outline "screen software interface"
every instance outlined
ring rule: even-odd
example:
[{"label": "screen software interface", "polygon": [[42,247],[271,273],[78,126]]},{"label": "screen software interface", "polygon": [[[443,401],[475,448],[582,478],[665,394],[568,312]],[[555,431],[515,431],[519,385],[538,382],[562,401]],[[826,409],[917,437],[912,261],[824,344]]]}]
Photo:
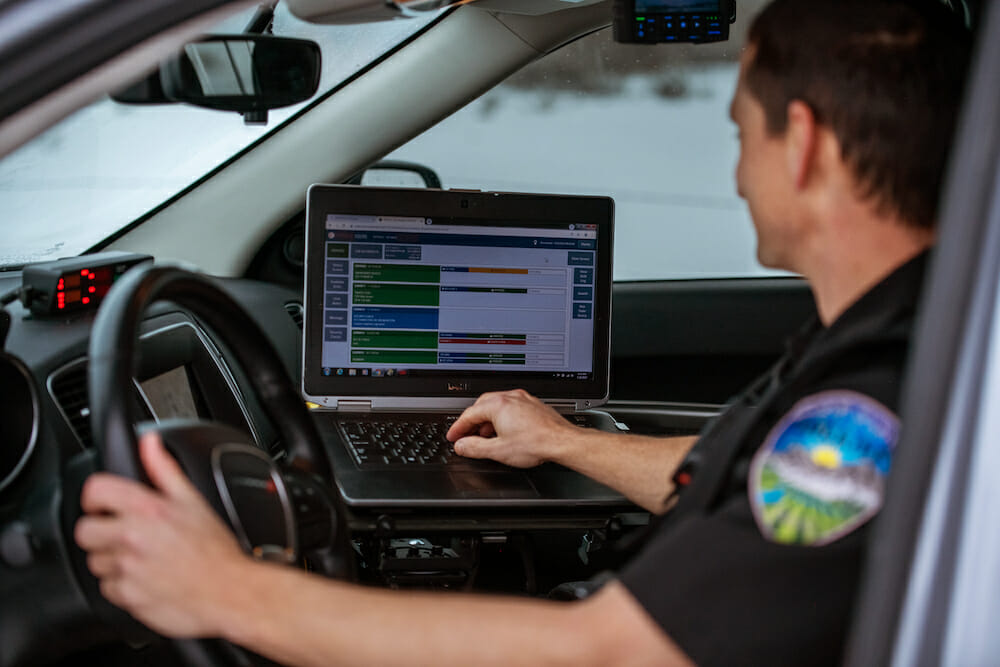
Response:
[{"label": "screen software interface", "polygon": [[325,222],[322,370],[324,375],[367,377],[522,371],[558,378],[592,379],[593,361],[597,225],[508,222],[501,224],[455,218],[436,218],[329,214]]}]

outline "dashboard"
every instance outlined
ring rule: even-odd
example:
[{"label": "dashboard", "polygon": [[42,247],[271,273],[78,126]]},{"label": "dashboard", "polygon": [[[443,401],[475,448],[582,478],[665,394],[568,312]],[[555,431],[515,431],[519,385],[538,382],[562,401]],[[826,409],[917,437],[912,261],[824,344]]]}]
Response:
[{"label": "dashboard", "polygon": [[[4,400],[0,405],[0,508],[15,502],[18,496],[28,491],[47,458],[66,459],[91,447],[87,380],[87,350],[95,313],[36,315],[16,301],[6,307],[11,320],[0,362],[0,386],[4,387]],[[188,416],[218,421],[248,433],[260,447],[275,457],[282,452],[275,432],[252,395],[242,393],[245,379],[214,335],[185,312],[166,302],[151,307],[142,327],[133,396],[138,413],[153,421]],[[270,339],[288,372],[295,376],[301,342],[301,297],[294,290],[252,281],[224,280],[219,283],[244,306]],[[0,291],[5,293],[20,286],[19,276],[0,278]]]},{"label": "dashboard", "polygon": [[[60,309],[57,296],[54,309],[33,309],[16,299],[0,310],[0,386],[3,398],[0,407],[0,598],[17,601],[47,600],[43,606],[20,603],[0,606],[0,664],[45,664],[74,659],[80,651],[96,650],[105,664],[109,650],[122,654],[118,664],[134,664],[135,652],[120,642],[156,650],[159,644],[125,614],[102,599],[81,552],[71,540],[83,480],[96,466],[88,384],[88,352],[98,308]],[[584,580],[603,569],[614,569],[623,553],[617,547],[648,522],[648,514],[620,500],[609,505],[525,507],[471,505],[448,507],[350,507],[345,517],[359,581],[380,587],[492,591],[536,595],[569,580]],[[128,399],[140,420],[204,419],[237,429],[278,464],[287,455],[278,430],[252,388],[250,379],[221,337],[191,312],[169,301],[157,301],[143,313]],[[207,279],[233,299],[261,330],[284,370],[298,384],[303,353],[303,289],[254,279]],[[690,407],[654,418],[659,434],[694,434],[713,413],[712,406]],[[22,288],[23,273],[0,274],[0,292],[5,298]],[[342,449],[321,415],[313,413],[329,455]],[[643,422],[643,412],[620,405],[611,408],[620,420]],[[62,640],[52,643],[39,628],[60,628]],[[76,303],[77,294],[66,294],[65,303]],[[76,291],[75,280],[63,286]]]},{"label": "dashboard", "polygon": [[[95,319],[94,309],[39,315],[15,300],[0,311],[0,332],[7,330],[0,359],[0,576],[0,599],[20,602],[0,606],[0,664],[46,664],[91,646],[118,645],[124,628],[134,626],[124,614],[101,600],[94,579],[88,575],[83,555],[71,540],[75,502],[85,477],[94,465],[88,384],[88,349]],[[133,413],[150,420],[196,417],[222,423],[249,435],[250,441],[276,459],[284,454],[278,433],[267,417],[233,356],[214,333],[188,313],[170,302],[159,302],[148,309],[141,326],[134,376],[127,400],[133,401]],[[265,333],[286,371],[294,375],[301,345],[300,295],[294,290],[254,281],[221,280],[216,282],[246,310]],[[0,274],[0,293],[7,294],[22,286],[20,273]],[[140,627],[129,638],[134,643],[151,641]],[[133,664],[136,658],[129,649],[122,664]],[[57,632],[61,640],[52,642],[52,632]]]},{"label": "dashboard", "polygon": [[[67,641],[58,643],[59,652],[119,641],[120,612],[100,600],[80,551],[65,537],[73,532],[72,499],[78,498],[93,447],[88,386],[88,350],[96,316],[95,309],[39,314],[15,300],[0,311],[0,383],[4,397],[0,408],[0,597],[51,600],[57,609],[24,610],[22,605],[0,606],[0,656],[30,656],[30,662],[47,662],[58,656],[35,629],[56,623],[67,631]],[[649,517],[636,508],[619,504],[609,507],[532,509],[434,508],[353,509],[347,514],[361,582],[391,587],[454,588],[538,594],[568,579],[582,579],[613,565],[612,545],[644,524]],[[156,302],[143,316],[130,396],[135,413],[150,421],[194,417],[228,425],[245,433],[256,446],[280,462],[286,449],[232,352],[213,331],[187,311],[170,302]],[[290,378],[299,378],[303,341],[302,291],[292,288],[249,279],[209,279],[235,300],[262,330]],[[711,413],[693,411],[671,417],[677,433],[695,433]],[[0,274],[0,294],[9,294],[22,286],[20,273]],[[326,440],[324,447],[339,447],[338,443]]]}]

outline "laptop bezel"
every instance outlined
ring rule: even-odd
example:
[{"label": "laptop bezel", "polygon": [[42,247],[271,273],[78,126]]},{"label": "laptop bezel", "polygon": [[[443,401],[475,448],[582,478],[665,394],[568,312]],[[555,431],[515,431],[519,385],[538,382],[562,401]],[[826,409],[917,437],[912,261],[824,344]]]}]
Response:
[{"label": "laptop bezel", "polygon": [[[344,185],[312,185],[307,192],[306,222],[302,389],[306,399],[323,407],[344,409],[350,406],[367,410],[420,410],[463,409],[484,392],[523,388],[547,402],[585,410],[607,402],[609,386],[613,225],[614,203],[609,197],[397,188]],[[598,233],[595,281],[593,375],[589,380],[542,378],[487,372],[473,376],[458,372],[452,377],[423,377],[389,378],[325,376],[320,363],[324,324],[322,318],[308,315],[313,304],[323,304],[325,281],[310,275],[322,267],[325,276],[326,219],[329,214],[404,216],[422,215],[429,217],[519,221],[596,224]]]}]

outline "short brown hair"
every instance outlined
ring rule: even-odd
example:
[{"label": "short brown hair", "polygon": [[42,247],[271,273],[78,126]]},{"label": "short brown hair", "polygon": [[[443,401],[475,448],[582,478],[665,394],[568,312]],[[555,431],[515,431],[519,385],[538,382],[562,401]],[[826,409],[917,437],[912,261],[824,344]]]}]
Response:
[{"label": "short brown hair", "polygon": [[753,22],[748,37],[754,51],[746,73],[747,88],[764,107],[768,131],[781,134],[786,128],[788,103],[797,99],[809,105],[819,122],[831,128],[841,145],[844,162],[853,170],[863,196],[874,200],[882,211],[894,213],[909,224],[930,228],[935,224],[940,190],[961,101],[972,38],[959,17],[938,0],[774,0]]}]

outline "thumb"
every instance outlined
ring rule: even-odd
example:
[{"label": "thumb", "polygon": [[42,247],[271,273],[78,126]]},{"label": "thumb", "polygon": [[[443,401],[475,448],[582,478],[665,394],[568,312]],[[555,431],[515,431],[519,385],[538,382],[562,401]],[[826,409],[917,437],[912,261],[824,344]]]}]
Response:
[{"label": "thumb", "polygon": [[140,459],[154,487],[171,497],[184,497],[196,491],[177,462],[166,449],[159,434],[155,432],[147,432],[140,437],[139,444],[139,451]]},{"label": "thumb", "polygon": [[462,456],[470,458],[491,458],[491,452],[495,447],[500,438],[494,437],[488,438],[477,436],[466,436],[454,442],[454,448],[456,453]]}]

